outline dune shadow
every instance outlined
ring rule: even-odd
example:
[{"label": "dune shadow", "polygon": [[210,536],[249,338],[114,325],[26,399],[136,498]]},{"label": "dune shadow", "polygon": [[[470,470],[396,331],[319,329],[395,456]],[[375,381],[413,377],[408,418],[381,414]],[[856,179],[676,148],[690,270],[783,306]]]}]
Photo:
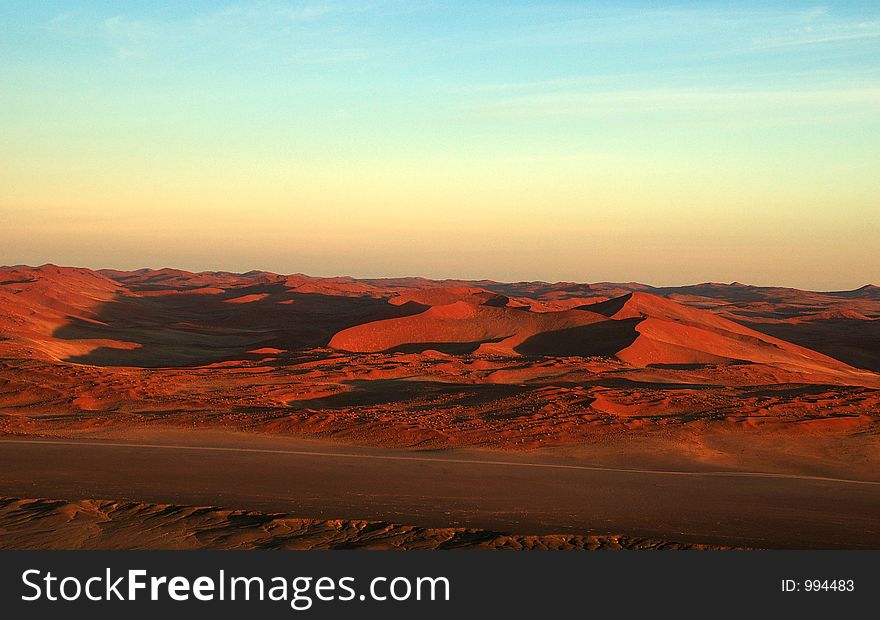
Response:
[{"label": "dune shadow", "polygon": [[829,384],[778,384],[780,385],[762,386],[756,389],[744,391],[742,397],[766,397],[789,398],[805,396],[813,396],[825,394],[830,392],[834,393],[858,391],[859,388],[847,387]]},{"label": "dune shadow", "polygon": [[390,305],[385,298],[364,296],[339,296],[316,293],[296,293],[282,283],[234,287],[219,293],[194,292],[180,288],[169,292],[136,295],[122,293],[100,307],[93,320],[73,317],[53,332],[53,337],[64,340],[85,340],[96,339],[117,341],[119,346],[101,346],[87,353],[68,357],[66,361],[101,366],[170,367],[198,366],[223,361],[254,358],[250,351],[271,347],[287,352],[326,346],[336,332],[362,323],[417,314],[427,307],[414,302],[401,305]]},{"label": "dune shadow", "polygon": [[858,368],[880,373],[880,319],[866,320],[840,318],[794,323],[775,323],[751,322],[743,319],[738,322],[757,331],[794,343],[824,354]]},{"label": "dune shadow", "polygon": [[376,379],[372,380],[349,380],[342,383],[352,389],[328,396],[287,402],[288,407],[319,410],[328,409],[340,409],[397,403],[415,400],[429,400],[438,398],[454,401],[456,405],[475,405],[514,395],[530,389],[524,386],[505,384],[476,384],[400,379]]},{"label": "dune shadow", "polygon": [[466,342],[427,342],[407,343],[399,345],[383,351],[383,353],[422,353],[429,350],[434,350],[451,355],[462,355],[474,353],[481,345],[488,343],[497,343],[508,337],[504,337]]},{"label": "dune shadow", "polygon": [[590,357],[595,356],[612,356],[633,343],[639,335],[635,328],[642,318],[632,318],[620,320],[612,320],[581,326],[540,333],[530,337],[514,348],[517,353],[532,356],[555,356],[559,357],[572,356]]},{"label": "dune shadow", "polygon": [[723,384],[713,383],[671,382],[634,379],[622,377],[615,377],[611,376],[576,382],[556,381],[552,384],[559,386],[572,387],[579,387],[592,386],[606,388],[629,390],[710,390],[723,388]]},{"label": "dune shadow", "polygon": [[578,306],[575,309],[590,311],[607,317],[611,317],[622,309],[627,302],[631,299],[633,293],[629,293],[622,296],[598,303]]},{"label": "dune shadow", "polygon": [[32,277],[33,278],[13,279],[2,281],[0,281],[0,286],[12,285],[21,284],[26,284],[33,283],[37,281],[37,279]]}]

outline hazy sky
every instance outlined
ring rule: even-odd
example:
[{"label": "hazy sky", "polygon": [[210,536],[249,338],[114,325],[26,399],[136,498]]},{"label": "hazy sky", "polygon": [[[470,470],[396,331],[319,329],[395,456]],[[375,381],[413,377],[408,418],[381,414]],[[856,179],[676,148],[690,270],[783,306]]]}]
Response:
[{"label": "hazy sky", "polygon": [[469,277],[508,280],[635,280],[659,285],[730,280],[821,289],[852,288],[880,278],[880,2],[717,3],[599,2],[262,1],[220,2],[41,2],[0,3],[0,262],[125,268],[173,266],[190,269],[265,270],[321,275]]}]

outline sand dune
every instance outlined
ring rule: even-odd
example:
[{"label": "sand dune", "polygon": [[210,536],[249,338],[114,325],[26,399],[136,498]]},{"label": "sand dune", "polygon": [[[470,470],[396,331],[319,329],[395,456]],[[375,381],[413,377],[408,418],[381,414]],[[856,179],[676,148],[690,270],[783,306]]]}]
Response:
[{"label": "sand dune", "polygon": [[365,520],[320,520],[299,518],[292,515],[217,508],[96,500],[70,501],[0,497],[0,549],[283,549],[294,550],[359,549],[386,550],[465,550],[469,549],[589,550],[720,549],[716,546],[678,543],[646,538],[617,535],[518,535],[486,530],[459,528],[428,528]]},{"label": "sand dune", "polygon": [[761,363],[788,370],[813,373],[825,380],[862,375],[871,382],[873,378],[829,357],[753,330],[705,310],[689,307],[655,295],[638,292],[568,311],[533,313],[527,308],[486,307],[498,298],[480,289],[428,289],[406,297],[427,304],[433,301],[437,303],[419,314],[358,325],[339,332],[329,342],[328,347],[359,352],[423,351],[429,349],[452,353],[524,354],[557,357],[580,356],[613,356],[629,364],[642,367],[657,364],[718,364],[740,362]]},{"label": "sand dune", "polygon": [[636,365],[665,364],[711,364],[742,361],[765,364],[790,370],[810,372],[831,377],[864,374],[827,356],[764,334],[704,310],[689,307],[648,293],[635,292],[613,300],[584,308],[606,314],[612,319],[643,319],[634,328],[641,335],[628,347],[615,353],[620,359]]},{"label": "sand dune", "polygon": [[229,427],[389,446],[477,446],[519,448],[582,442],[616,433],[649,433],[668,426],[726,425],[736,428],[784,428],[793,433],[870,433],[877,423],[880,377],[869,370],[878,362],[880,305],[870,288],[837,294],[716,284],[660,289],[633,283],[500,283],[410,278],[363,280],[266,273],[187,272],[173,269],[99,272],[50,266],[0,269],[0,433],[77,432],[97,428],[161,423]]},{"label": "sand dune", "polygon": [[74,355],[88,352],[98,346],[133,348],[135,344],[108,336],[100,339],[102,343],[74,343],[52,337],[53,332],[75,320],[100,328],[105,327],[98,315],[100,308],[111,302],[123,288],[117,283],[91,270],[48,265],[38,268],[22,266],[3,268],[0,272],[0,355],[33,358],[61,359]]},{"label": "sand dune", "polygon": [[452,303],[432,306],[423,312],[415,315],[358,325],[339,332],[328,342],[329,347],[350,351],[363,352],[401,351],[414,352],[432,349],[447,352],[470,353],[476,352],[514,355],[518,346],[535,334],[583,326],[603,321],[604,317],[589,312],[573,311],[550,313],[534,313],[521,309],[480,305],[463,300]]}]

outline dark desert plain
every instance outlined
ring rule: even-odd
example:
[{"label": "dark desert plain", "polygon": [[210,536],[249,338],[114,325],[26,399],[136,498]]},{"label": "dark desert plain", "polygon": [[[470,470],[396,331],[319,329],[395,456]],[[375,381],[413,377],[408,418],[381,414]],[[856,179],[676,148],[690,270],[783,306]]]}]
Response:
[{"label": "dark desert plain", "polygon": [[0,546],[8,548],[293,548],[498,549],[880,548],[880,287],[830,292],[711,283],[661,288],[634,283],[564,283],[396,279],[317,278],[299,274],[98,270],[47,265],[0,267]]}]

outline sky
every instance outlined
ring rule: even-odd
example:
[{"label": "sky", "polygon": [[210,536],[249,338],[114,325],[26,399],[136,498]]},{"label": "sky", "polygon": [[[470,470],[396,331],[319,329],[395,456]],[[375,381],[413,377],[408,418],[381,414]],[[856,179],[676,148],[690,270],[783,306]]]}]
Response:
[{"label": "sky", "polygon": [[880,280],[880,10],[878,2],[553,2],[493,1],[460,3],[413,0],[179,2],[41,1],[0,3],[0,264],[56,264],[127,269],[169,266],[193,270],[266,271],[366,277],[412,275],[500,280],[635,281],[658,285],[732,281],[823,290],[853,288]]}]

